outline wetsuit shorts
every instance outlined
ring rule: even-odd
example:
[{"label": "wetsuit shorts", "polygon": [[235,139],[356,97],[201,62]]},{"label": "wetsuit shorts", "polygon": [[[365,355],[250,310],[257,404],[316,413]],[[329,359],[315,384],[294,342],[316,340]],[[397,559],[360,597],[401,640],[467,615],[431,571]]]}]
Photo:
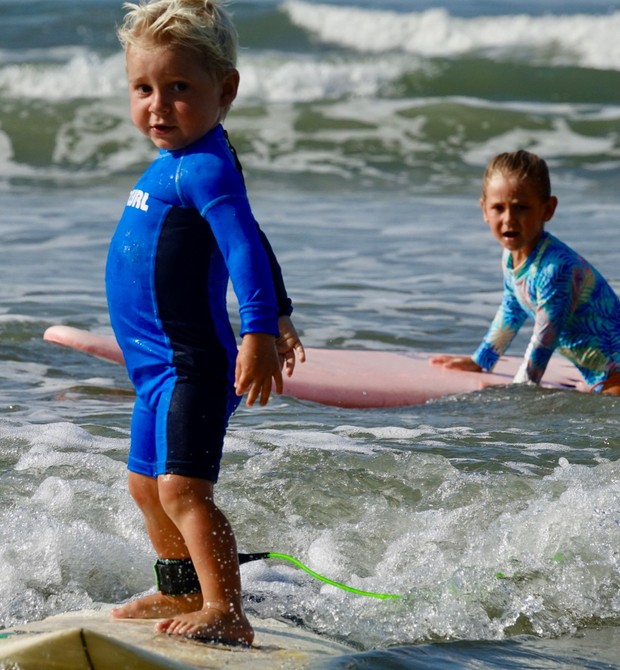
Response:
[{"label": "wetsuit shorts", "polygon": [[131,426],[131,444],[128,463],[129,471],[155,478],[161,474],[176,474],[189,477],[197,477],[216,482],[218,478],[225,434],[229,418],[238,401],[232,406],[220,389],[205,387],[194,383],[170,380],[160,397],[155,411],[151,410],[138,397],[134,407]]}]

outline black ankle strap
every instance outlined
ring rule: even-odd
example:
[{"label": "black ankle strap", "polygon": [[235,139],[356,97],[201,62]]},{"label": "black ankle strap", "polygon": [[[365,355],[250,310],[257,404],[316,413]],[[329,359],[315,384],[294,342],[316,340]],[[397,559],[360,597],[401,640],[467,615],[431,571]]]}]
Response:
[{"label": "black ankle strap", "polygon": [[176,596],[193,594],[201,591],[199,580],[191,559],[188,558],[184,559],[158,559],[154,565],[157,587],[162,594]]}]

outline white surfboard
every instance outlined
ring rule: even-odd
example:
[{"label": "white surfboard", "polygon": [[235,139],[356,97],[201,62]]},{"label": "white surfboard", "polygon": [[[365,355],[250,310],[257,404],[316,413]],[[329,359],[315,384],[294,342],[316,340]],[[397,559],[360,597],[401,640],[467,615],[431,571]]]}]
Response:
[{"label": "white surfboard", "polygon": [[[284,379],[284,394],[298,398],[323,404],[348,408],[373,408],[415,405],[448,395],[467,393],[480,390],[485,387],[510,384],[522,361],[520,357],[508,356],[502,357],[491,374],[449,370],[429,363],[430,353],[397,352],[341,349],[306,348],[307,362],[296,365],[293,377]],[[56,325],[46,329],[44,339],[117,363],[123,363],[123,356],[114,338],[67,326]],[[552,359],[545,373],[542,386],[546,388],[588,390],[577,369],[569,362],[558,356]]]},{"label": "white surfboard", "polygon": [[0,631],[0,667],[24,670],[187,670],[188,665],[194,668],[226,668],[230,670],[303,670],[331,657],[353,653],[353,649],[294,626],[270,619],[265,620],[249,617],[255,631],[255,641],[251,647],[235,647],[201,642],[154,632],[154,620],[118,620],[110,618],[108,610],[90,610],[57,615],[40,621]]}]

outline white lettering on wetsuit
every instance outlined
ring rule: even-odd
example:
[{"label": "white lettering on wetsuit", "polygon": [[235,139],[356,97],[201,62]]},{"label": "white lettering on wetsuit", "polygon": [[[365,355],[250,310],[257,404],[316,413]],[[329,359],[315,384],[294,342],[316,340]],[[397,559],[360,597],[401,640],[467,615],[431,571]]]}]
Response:
[{"label": "white lettering on wetsuit", "polygon": [[131,191],[127,202],[127,206],[142,210],[146,212],[149,208],[147,201],[149,197],[149,193],[147,193],[139,189],[135,189]]}]

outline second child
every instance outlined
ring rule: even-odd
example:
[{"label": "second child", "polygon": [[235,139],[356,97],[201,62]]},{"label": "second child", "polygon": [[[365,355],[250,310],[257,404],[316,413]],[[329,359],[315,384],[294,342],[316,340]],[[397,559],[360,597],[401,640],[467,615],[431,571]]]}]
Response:
[{"label": "second child", "polygon": [[558,200],[551,193],[549,172],[545,161],[531,153],[523,150],[497,155],[489,164],[484,174],[481,205],[484,218],[495,238],[504,249],[502,264],[504,280],[504,290],[501,304],[483,341],[472,356],[437,355],[430,362],[447,368],[481,372],[491,371],[528,317],[534,319],[534,329],[522,364],[513,382],[540,383],[553,352],[557,350],[577,367],[592,391],[620,396],[620,301],[606,280],[588,261],[545,229],[545,225],[554,215]]}]

